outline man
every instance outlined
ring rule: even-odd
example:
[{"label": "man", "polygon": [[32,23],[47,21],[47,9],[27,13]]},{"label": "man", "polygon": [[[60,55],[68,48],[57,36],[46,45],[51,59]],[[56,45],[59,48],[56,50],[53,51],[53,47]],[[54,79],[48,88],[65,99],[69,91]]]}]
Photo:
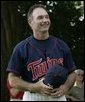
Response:
[{"label": "man", "polygon": [[84,70],[80,69],[76,69],[78,70],[75,70],[76,76],[76,80],[74,85],[68,93],[66,97],[71,100],[74,101],[84,101]]},{"label": "man", "polygon": [[[8,65],[7,71],[9,72],[8,77],[9,82],[11,86],[17,89],[19,89],[23,91],[25,91],[23,98],[23,101],[45,101],[66,101],[65,95],[67,91],[71,88],[75,81],[75,72],[74,74],[75,67],[71,54],[70,50],[66,43],[63,41],[50,35],[49,34],[49,29],[51,22],[48,14],[44,6],[40,4],[35,4],[37,5],[32,6],[29,10],[27,17],[28,22],[30,26],[33,31],[33,35],[24,40],[18,44],[16,46],[13,51],[11,58]],[[57,64],[58,64],[68,69],[69,75],[67,79],[64,84],[59,86],[59,88],[56,88],[54,89],[50,86],[44,84],[43,81],[45,79],[44,77],[47,72],[48,69],[53,67],[53,66]],[[22,78],[19,77],[21,76]]]}]

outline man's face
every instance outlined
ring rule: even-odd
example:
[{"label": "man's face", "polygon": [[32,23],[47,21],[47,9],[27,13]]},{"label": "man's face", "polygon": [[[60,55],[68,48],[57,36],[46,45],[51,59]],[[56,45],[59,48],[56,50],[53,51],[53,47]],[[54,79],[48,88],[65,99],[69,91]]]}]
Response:
[{"label": "man's face", "polygon": [[36,31],[40,31],[38,32],[43,31],[48,31],[50,26],[50,22],[51,24],[50,19],[48,13],[46,12],[47,11],[42,8],[37,8],[33,11],[32,15],[32,19],[30,25],[32,29],[32,30]]}]

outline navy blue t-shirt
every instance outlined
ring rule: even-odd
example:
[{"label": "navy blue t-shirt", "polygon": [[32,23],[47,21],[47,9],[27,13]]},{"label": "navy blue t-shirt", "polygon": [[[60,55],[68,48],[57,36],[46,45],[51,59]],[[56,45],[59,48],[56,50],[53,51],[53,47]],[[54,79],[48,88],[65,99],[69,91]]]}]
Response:
[{"label": "navy blue t-shirt", "polygon": [[32,36],[29,37],[22,41],[18,44],[15,47],[11,56],[10,60],[8,64],[7,71],[9,72],[13,72],[18,74],[26,81],[30,82],[34,82],[38,81],[38,79],[45,75],[48,69],[52,67],[53,65],[58,64],[68,69],[69,72],[74,70],[75,69],[75,65],[72,57],[70,49],[66,43],[58,38],[51,36],[47,39],[45,40],[38,40],[36,39]]}]

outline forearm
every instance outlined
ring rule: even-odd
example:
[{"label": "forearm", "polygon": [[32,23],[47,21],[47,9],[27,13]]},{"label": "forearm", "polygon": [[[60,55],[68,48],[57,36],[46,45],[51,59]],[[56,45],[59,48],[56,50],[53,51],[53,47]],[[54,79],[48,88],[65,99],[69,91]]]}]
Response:
[{"label": "forearm", "polygon": [[16,74],[10,73],[8,77],[9,82],[11,86],[12,87],[16,89],[22,90],[25,91],[31,91],[31,90],[33,86],[33,84],[25,81],[18,76],[14,75]]},{"label": "forearm", "polygon": [[65,83],[58,88],[56,88],[54,89],[52,94],[50,94],[54,97],[59,97],[66,94],[73,85],[75,81],[76,77],[75,78],[75,73],[71,73],[68,77]]},{"label": "forearm", "polygon": [[72,72],[68,77],[65,83],[64,84],[68,90],[73,86],[76,79],[76,76],[74,72]]},{"label": "forearm", "polygon": [[23,80],[18,76],[12,73],[13,74],[10,73],[8,77],[9,82],[12,87],[23,91],[28,91],[33,92],[44,93],[48,94],[51,93],[53,88],[52,88],[48,86],[43,83],[44,78],[43,78],[37,82],[35,83],[30,83]]}]

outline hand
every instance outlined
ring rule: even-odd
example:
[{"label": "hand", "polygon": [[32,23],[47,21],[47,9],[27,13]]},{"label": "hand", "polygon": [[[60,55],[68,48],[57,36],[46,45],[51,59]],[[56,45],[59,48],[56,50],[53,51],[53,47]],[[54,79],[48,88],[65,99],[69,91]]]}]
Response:
[{"label": "hand", "polygon": [[55,97],[59,97],[66,94],[67,90],[68,90],[66,86],[65,85],[61,85],[59,88],[55,88],[52,93],[51,96]]},{"label": "hand", "polygon": [[44,78],[41,79],[33,85],[33,87],[31,91],[33,92],[37,92],[42,94],[49,95],[52,93],[53,88],[50,86],[45,85],[43,82]]}]

